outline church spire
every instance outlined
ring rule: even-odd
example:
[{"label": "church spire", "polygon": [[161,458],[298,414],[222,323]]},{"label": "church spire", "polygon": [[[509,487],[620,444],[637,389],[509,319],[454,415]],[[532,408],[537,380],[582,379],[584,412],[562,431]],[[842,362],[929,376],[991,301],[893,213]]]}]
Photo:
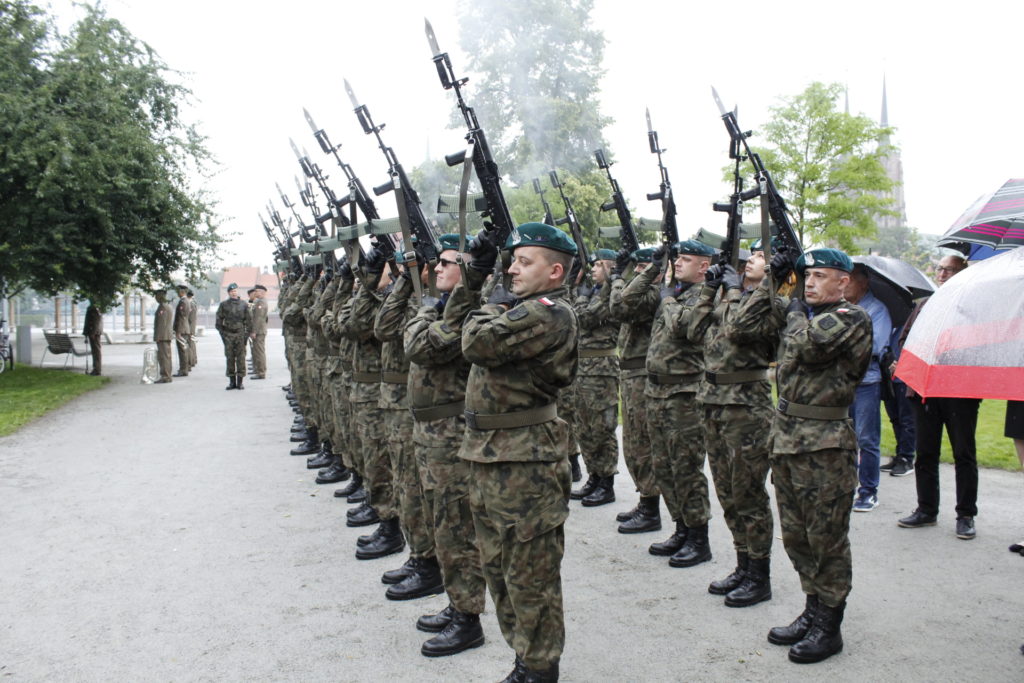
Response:
[{"label": "church spire", "polygon": [[887,98],[886,78],[883,74],[883,85],[882,104],[880,124],[883,127],[888,127]]}]

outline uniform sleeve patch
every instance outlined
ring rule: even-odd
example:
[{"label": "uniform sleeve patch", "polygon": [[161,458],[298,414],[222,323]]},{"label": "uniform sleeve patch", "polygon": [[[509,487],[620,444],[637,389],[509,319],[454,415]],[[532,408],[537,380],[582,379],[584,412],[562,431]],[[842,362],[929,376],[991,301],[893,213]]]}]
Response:
[{"label": "uniform sleeve patch", "polygon": [[819,323],[819,327],[824,330],[830,330],[838,324],[838,321],[833,317],[827,315],[823,316]]},{"label": "uniform sleeve patch", "polygon": [[521,319],[529,315],[529,310],[524,306],[519,306],[509,310],[506,314],[508,319],[513,321]]},{"label": "uniform sleeve patch", "polygon": [[539,300],[538,301],[546,306],[554,306],[554,302],[548,298],[546,297],[541,297],[537,299]]},{"label": "uniform sleeve patch", "polygon": [[836,312],[841,313],[849,313],[850,311],[850,309],[846,308],[840,308],[836,309]]}]

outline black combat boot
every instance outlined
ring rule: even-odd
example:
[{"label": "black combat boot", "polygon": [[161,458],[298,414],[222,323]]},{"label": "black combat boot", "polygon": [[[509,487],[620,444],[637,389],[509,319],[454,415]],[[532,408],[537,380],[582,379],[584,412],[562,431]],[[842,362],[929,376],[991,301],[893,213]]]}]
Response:
[{"label": "black combat boot", "polygon": [[519,655],[517,655],[515,659],[514,667],[507,677],[500,682],[502,683],[524,683],[527,670]]},{"label": "black combat boot", "polygon": [[236,387],[239,391],[244,389],[243,382],[243,375],[237,375],[236,378]]},{"label": "black combat boot", "polygon": [[347,516],[346,525],[350,527],[358,527],[371,525],[380,522],[379,516],[374,508],[366,503],[364,503],[359,506],[350,510]]},{"label": "black combat boot", "polygon": [[236,377],[232,375],[233,376],[229,376],[229,384],[226,388],[226,390],[233,390],[237,388],[236,379]]},{"label": "black combat boot", "polygon": [[767,637],[768,641],[777,645],[793,645],[802,640],[810,629],[815,617],[819,603],[816,595],[807,595],[804,611],[788,626],[771,628]]},{"label": "black combat boot", "polygon": [[444,592],[444,586],[441,572],[436,556],[427,558],[421,558],[415,571],[398,583],[390,586],[386,591],[385,597],[390,600],[408,600],[428,596],[436,595]]},{"label": "black combat boot", "polygon": [[304,442],[310,440],[310,427],[304,424],[302,429],[298,431],[293,431],[290,437],[290,442]]},{"label": "black combat boot", "polygon": [[321,447],[316,455],[307,459],[307,469],[318,469],[330,466],[333,462],[333,456],[331,452],[331,446],[330,441],[326,440],[322,442]]},{"label": "black combat boot", "polygon": [[[382,530],[379,525],[372,533],[359,536],[356,542],[359,547],[365,546],[377,541],[380,537]],[[419,561],[411,557],[403,567],[415,563]]]},{"label": "black combat boot", "polygon": [[310,455],[319,451],[321,444],[316,428],[308,428],[307,433],[308,439],[290,451],[291,456]]},{"label": "black combat boot", "polygon": [[640,508],[640,503],[639,503],[631,509],[627,511],[621,512],[616,515],[616,521],[620,522],[620,523],[629,521],[631,519],[639,512]]},{"label": "black combat boot", "polygon": [[689,530],[683,521],[677,519],[676,523],[676,530],[666,541],[652,544],[649,548],[649,553],[658,556],[671,556],[683,547],[688,537]]},{"label": "black combat boot", "polygon": [[596,489],[601,478],[594,474],[590,474],[587,480],[580,489],[570,491],[570,499],[576,500],[580,500],[594,492]]},{"label": "black combat boot", "polygon": [[358,472],[352,471],[352,478],[348,485],[334,492],[334,497],[347,498],[363,487],[362,486],[363,480],[361,476]]},{"label": "black combat boot", "polygon": [[588,507],[601,506],[615,501],[614,484],[614,475],[599,477],[597,486],[593,492],[581,499],[581,505]]},{"label": "black combat boot", "polygon": [[694,566],[712,559],[708,538],[708,525],[705,523],[697,527],[690,527],[686,542],[669,560],[669,565],[678,568]]},{"label": "black combat boot", "polygon": [[442,611],[435,614],[429,614],[423,615],[416,621],[416,628],[424,632],[438,633],[444,630],[452,618],[456,610],[450,602]]},{"label": "black combat boot", "polygon": [[435,657],[451,655],[483,645],[484,637],[478,614],[468,614],[454,610],[450,621],[438,635],[424,642],[421,648],[421,653],[428,657]]},{"label": "black combat boot", "polygon": [[380,523],[383,528],[380,536],[376,542],[362,547],[358,547],[355,554],[356,558],[362,560],[375,559],[400,552],[404,549],[405,543],[398,518],[384,519]]},{"label": "black combat boot", "polygon": [[770,557],[765,558],[750,558],[747,569],[744,573],[741,584],[725,596],[725,605],[729,607],[747,607],[771,599],[772,595],[770,580]]},{"label": "black combat boot", "polygon": [[[410,556],[403,565],[395,569],[386,571],[382,575],[381,580],[383,584],[392,585],[399,583],[415,570],[419,563],[419,559]],[[370,538],[361,536],[357,541],[357,545],[365,545],[364,538]]]},{"label": "black combat boot", "polygon": [[621,524],[618,528],[619,533],[627,534],[657,531],[662,528],[660,514],[660,496],[641,497],[636,513],[633,517]]},{"label": "black combat boot", "polygon": [[347,503],[352,504],[359,504],[367,502],[369,498],[368,491],[364,485],[359,487],[357,490],[346,499]]},{"label": "black combat boot", "polygon": [[300,415],[297,415],[290,430],[290,431],[293,434],[306,431],[306,426],[304,418]]},{"label": "black combat boot", "polygon": [[316,484],[326,484],[337,483],[343,481],[351,476],[350,472],[343,462],[342,456],[338,455],[333,457],[333,464],[325,470],[321,470],[315,480]]},{"label": "black combat boot", "polygon": [[537,671],[524,666],[525,672],[523,679],[523,683],[557,683],[559,676],[559,669],[558,664],[554,664],[548,669],[544,671]]},{"label": "black combat boot", "polygon": [[747,569],[749,561],[749,557],[748,553],[741,551],[737,551],[737,564],[732,573],[723,579],[712,582],[708,587],[708,592],[715,595],[725,595],[736,588],[742,583],[743,577],[743,572]]},{"label": "black combat boot", "polygon": [[844,616],[846,601],[835,607],[830,607],[819,601],[813,623],[804,638],[791,647],[788,654],[790,661],[797,663],[813,663],[822,661],[842,651],[843,643],[840,628]]},{"label": "black combat boot", "polygon": [[578,453],[570,456],[571,476],[571,481],[574,483],[579,482],[582,478],[582,471],[579,462],[580,454]]}]

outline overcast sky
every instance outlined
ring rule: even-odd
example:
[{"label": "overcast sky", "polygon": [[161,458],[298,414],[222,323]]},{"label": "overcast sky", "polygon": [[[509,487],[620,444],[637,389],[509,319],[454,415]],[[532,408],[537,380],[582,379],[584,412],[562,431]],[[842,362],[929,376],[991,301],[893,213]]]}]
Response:
[{"label": "overcast sky", "polygon": [[[926,233],[942,233],[977,197],[1024,173],[1019,112],[1024,111],[1024,91],[1018,82],[1024,2],[920,3],[871,0],[852,3],[782,1],[695,2],[597,0],[593,21],[607,38],[602,100],[605,113],[615,120],[605,133],[618,161],[613,170],[637,215],[658,216],[661,210],[644,195],[657,189],[658,170],[647,146],[644,108],[650,107],[677,198],[681,234],[690,235],[701,226],[723,234],[726,219],[709,208],[730,191],[720,180],[729,142],[709,90],[714,84],[728,107],[738,104],[741,127],[757,129],[780,96],[799,93],[811,80],[848,83],[851,111],[879,118],[883,75],[887,77],[889,122],[898,129],[893,140],[902,150],[908,223]],[[106,0],[107,11],[153,47],[172,68],[182,71],[197,100],[189,115],[199,124],[221,166],[209,185],[218,198],[224,234],[234,233],[220,255],[223,264],[270,265],[269,247],[256,215],[280,185],[294,201],[297,166],[287,138],[305,147],[331,176],[330,185],[343,192],[341,171],[321,153],[301,114],[305,105],[367,186],[386,181],[386,164],[372,137],[363,135],[342,86],[347,77],[376,120],[388,124],[383,136],[407,168],[462,148],[464,131],[446,129],[455,97],[440,87],[423,30],[424,14],[431,20],[442,49],[451,52],[457,74],[466,72],[467,61],[458,48],[456,0],[326,1]],[[51,8],[64,22],[74,15],[69,1],[55,0]],[[382,215],[397,215],[391,198],[378,202]],[[475,83],[471,80],[465,93],[472,106]]]}]

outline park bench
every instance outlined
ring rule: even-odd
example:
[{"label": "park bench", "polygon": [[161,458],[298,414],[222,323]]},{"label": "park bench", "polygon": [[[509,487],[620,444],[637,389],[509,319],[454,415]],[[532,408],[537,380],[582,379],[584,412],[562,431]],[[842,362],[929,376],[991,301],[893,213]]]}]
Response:
[{"label": "park bench", "polygon": [[66,333],[52,332],[44,330],[43,332],[47,344],[40,362],[40,366],[42,366],[47,352],[53,355],[66,354],[64,368],[66,368],[68,360],[70,359],[74,368],[74,357],[78,356],[82,356],[86,357],[86,371],[88,374],[89,368],[89,360],[91,353],[89,349],[79,350],[75,344],[75,339]]}]

